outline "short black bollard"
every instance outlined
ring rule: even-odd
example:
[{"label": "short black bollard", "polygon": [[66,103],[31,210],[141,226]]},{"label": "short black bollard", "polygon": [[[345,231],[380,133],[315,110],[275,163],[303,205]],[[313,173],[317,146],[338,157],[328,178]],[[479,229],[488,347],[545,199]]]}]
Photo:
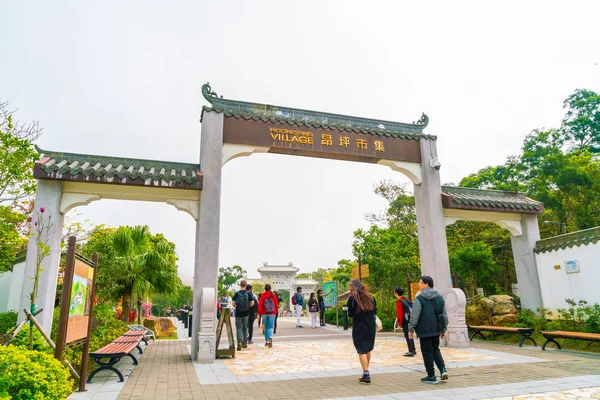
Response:
[{"label": "short black bollard", "polygon": [[348,330],[348,308],[347,306],[343,306],[343,330]]},{"label": "short black bollard", "polygon": [[188,337],[192,337],[192,312],[189,313],[188,324]]}]

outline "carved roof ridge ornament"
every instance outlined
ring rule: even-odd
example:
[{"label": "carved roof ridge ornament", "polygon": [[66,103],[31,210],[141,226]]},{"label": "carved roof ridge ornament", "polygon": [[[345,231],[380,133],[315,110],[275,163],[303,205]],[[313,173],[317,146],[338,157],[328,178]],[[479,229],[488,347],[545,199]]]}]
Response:
[{"label": "carved roof ridge ornament", "polygon": [[419,125],[423,126],[423,128],[427,127],[429,123],[429,117],[423,112],[419,120],[413,122],[414,125]]},{"label": "carved roof ridge ornament", "polygon": [[[213,103],[213,99],[217,99],[219,98],[217,93],[213,91],[211,87],[209,82],[207,80],[207,84],[202,85],[202,91],[204,98],[212,104]],[[222,99],[223,97],[224,96],[219,97]]]},{"label": "carved roof ridge ornament", "polygon": [[251,119],[258,121],[277,123],[286,123],[293,126],[305,126],[313,128],[332,129],[342,131],[350,131],[371,134],[377,136],[389,136],[417,140],[423,138],[436,141],[436,136],[423,133],[429,122],[429,118],[424,112],[418,121],[411,123],[406,123],[366,118],[308,110],[226,99],[217,95],[208,82],[202,86],[203,97],[210,103],[211,107],[203,106],[202,114],[206,111],[212,111],[223,113],[228,117],[243,118],[247,120]]}]

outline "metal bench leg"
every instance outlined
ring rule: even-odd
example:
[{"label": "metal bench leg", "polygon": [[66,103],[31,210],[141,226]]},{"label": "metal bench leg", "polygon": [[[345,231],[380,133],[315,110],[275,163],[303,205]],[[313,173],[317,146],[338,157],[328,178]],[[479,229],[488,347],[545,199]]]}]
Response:
[{"label": "metal bench leg", "polygon": [[542,346],[542,350],[545,350],[546,346],[548,343],[552,343],[556,344],[557,347],[560,351],[561,347],[560,344],[553,338],[546,338],[546,340],[543,344]]},{"label": "metal bench leg", "polygon": [[519,343],[519,347],[522,347],[523,342],[526,340],[530,340],[534,344],[532,345],[537,346],[537,344],[534,339],[529,336],[531,335],[522,335],[522,338]]},{"label": "metal bench leg", "polygon": [[121,372],[112,365],[116,364],[122,357],[113,357],[107,362],[102,362],[100,358],[94,360],[100,367],[93,371],[89,376],[86,381],[87,383],[91,383],[92,379],[95,375],[101,371],[105,370],[109,370],[115,372],[119,378],[119,382],[124,382],[124,378]]},{"label": "metal bench leg", "polygon": [[145,337],[143,338],[142,339],[146,346],[148,345],[148,342],[146,338]]},{"label": "metal bench leg", "polygon": [[138,361],[133,354],[130,353],[126,355],[129,356],[133,361],[133,365],[138,365]]},{"label": "metal bench leg", "polygon": [[474,330],[470,338],[470,340],[471,342],[476,335],[480,336],[483,340],[486,340],[485,336],[480,332],[482,331],[478,331]]},{"label": "metal bench leg", "polygon": [[139,354],[143,354],[143,352],[140,344],[139,344],[135,347],[138,349],[139,353]]}]

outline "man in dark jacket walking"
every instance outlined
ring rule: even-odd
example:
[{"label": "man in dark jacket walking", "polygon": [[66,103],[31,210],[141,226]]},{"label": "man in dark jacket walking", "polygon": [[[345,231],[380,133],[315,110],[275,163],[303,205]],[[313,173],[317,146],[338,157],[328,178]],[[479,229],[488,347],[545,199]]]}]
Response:
[{"label": "man in dark jacket walking", "polygon": [[434,361],[440,371],[441,376],[441,380],[448,380],[448,374],[440,350],[440,338],[444,338],[448,321],[444,299],[437,291],[433,290],[434,284],[433,279],[429,276],[422,276],[419,281],[420,293],[417,297],[412,309],[412,315],[409,324],[409,338],[412,339],[415,331],[420,340],[421,351],[427,373],[427,377],[421,379],[422,383],[437,384],[438,382],[435,374]]},{"label": "man in dark jacket walking", "polygon": [[250,307],[250,311],[248,321],[248,344],[252,344],[253,334],[253,324],[257,316],[258,312],[258,299],[254,293],[253,294],[252,285],[248,284],[246,290],[251,294],[254,305]]}]

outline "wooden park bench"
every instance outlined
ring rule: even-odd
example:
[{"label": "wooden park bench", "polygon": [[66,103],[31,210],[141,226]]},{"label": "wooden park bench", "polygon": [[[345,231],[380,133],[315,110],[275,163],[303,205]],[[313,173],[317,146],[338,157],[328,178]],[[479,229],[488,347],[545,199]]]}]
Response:
[{"label": "wooden park bench", "polygon": [[147,328],[142,325],[136,325],[138,324],[134,325],[128,325],[129,330],[140,331],[145,331],[144,338],[144,342],[146,345],[148,344],[147,339],[157,340],[154,331],[151,330]]},{"label": "wooden park bench", "polygon": [[[140,355],[144,352],[139,344],[143,341],[147,342],[144,336],[147,332],[140,330],[131,330],[117,338],[109,344],[89,354],[100,367],[92,372],[88,378],[86,383],[90,383],[95,375],[101,371],[106,370],[110,370],[116,373],[119,378],[119,382],[123,382],[124,378],[120,371],[113,366],[125,356],[129,356],[133,361],[134,366],[139,363],[133,353],[134,349],[138,349]],[[107,358],[109,361],[102,361]]]},{"label": "wooden park bench", "polygon": [[600,342],[600,334],[592,333],[581,332],[561,331],[541,331],[542,334],[546,340],[542,345],[542,350],[545,350],[545,348],[548,343],[552,343],[556,344],[557,348],[561,349],[560,344],[554,339],[560,338],[564,339],[581,340],[592,342]]},{"label": "wooden park bench", "polygon": [[519,343],[519,347],[522,347],[523,342],[526,340],[530,340],[535,347],[537,344],[531,336],[535,330],[532,328],[508,327],[496,326],[468,326],[468,329],[472,331],[470,338],[471,342],[476,335],[477,335],[486,340],[485,336],[480,332],[485,331],[496,333],[504,334],[508,333],[512,333],[521,335],[522,337]]}]

